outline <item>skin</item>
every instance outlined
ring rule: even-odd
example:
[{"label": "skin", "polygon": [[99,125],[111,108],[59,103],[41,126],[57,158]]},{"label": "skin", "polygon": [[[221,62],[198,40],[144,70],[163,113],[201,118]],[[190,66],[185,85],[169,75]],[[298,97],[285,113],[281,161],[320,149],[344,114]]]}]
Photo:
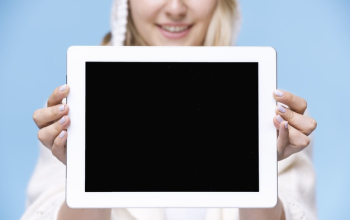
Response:
[{"label": "skin", "polygon": [[[217,0],[171,0],[130,0],[131,15],[136,28],[142,37],[148,45],[157,46],[199,46],[203,45],[204,40],[208,27],[217,4]],[[159,30],[159,25],[168,23],[175,24],[187,24],[192,25],[191,29],[185,37],[178,39],[170,39],[164,36]],[[143,9],[147,8],[147,10]]]},{"label": "skin", "polygon": [[[217,3],[217,0],[204,0],[200,1],[194,0],[130,0],[130,5],[132,14],[132,18],[135,23],[136,28],[148,45],[167,45],[171,46],[190,45],[202,45],[213,13]],[[271,120],[279,133],[277,142],[278,154],[278,160],[282,160],[302,150],[309,145],[310,140],[308,136],[314,131],[317,125],[315,120],[304,115],[308,103],[302,98],[285,91],[280,90],[284,94],[278,97],[275,92],[272,94],[276,101],[287,105],[289,108],[282,109],[276,106],[276,116]],[[50,96],[46,108],[36,110],[33,115],[34,121],[39,128],[38,139],[51,151],[53,155],[64,164],[66,164],[66,142],[68,133],[66,132],[71,120],[68,115],[69,109],[68,105],[62,104],[62,100],[69,94],[69,85],[67,85],[63,91],[58,86]],[[79,219],[90,220],[97,219],[99,220],[110,219],[111,209],[71,209],[64,203],[61,208],[58,217],[59,220]],[[266,209],[240,209],[239,213],[241,220],[278,220],[285,219],[282,202],[279,200],[274,208]],[[170,39],[161,34],[157,25],[159,23],[184,23],[192,25],[191,29],[185,37],[174,39]],[[277,115],[281,117],[279,122]]]}]

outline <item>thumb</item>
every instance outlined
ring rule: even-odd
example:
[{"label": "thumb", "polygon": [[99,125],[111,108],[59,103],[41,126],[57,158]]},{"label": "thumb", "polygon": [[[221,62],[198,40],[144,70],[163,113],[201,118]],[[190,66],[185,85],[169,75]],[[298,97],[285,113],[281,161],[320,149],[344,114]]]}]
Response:
[{"label": "thumb", "polygon": [[284,151],[285,153],[285,148],[288,146],[289,142],[289,131],[288,127],[289,125],[287,121],[282,121],[279,126],[279,134],[277,142],[278,158],[278,160],[281,160],[285,158]]}]

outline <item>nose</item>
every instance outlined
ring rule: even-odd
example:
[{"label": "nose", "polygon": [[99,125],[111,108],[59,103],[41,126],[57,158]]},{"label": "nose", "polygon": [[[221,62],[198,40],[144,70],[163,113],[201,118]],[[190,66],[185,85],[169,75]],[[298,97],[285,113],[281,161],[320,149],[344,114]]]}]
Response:
[{"label": "nose", "polygon": [[165,8],[165,12],[167,16],[173,20],[179,20],[183,19],[186,15],[187,9],[187,7],[184,1],[185,0],[168,0],[168,1]]}]

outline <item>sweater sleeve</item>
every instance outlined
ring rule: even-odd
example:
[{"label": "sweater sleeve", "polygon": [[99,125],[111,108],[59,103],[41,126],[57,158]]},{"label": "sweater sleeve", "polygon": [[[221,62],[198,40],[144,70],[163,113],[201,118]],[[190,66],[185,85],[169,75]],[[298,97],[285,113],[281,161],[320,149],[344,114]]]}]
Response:
[{"label": "sweater sleeve", "polygon": [[59,161],[52,155],[51,151],[44,146],[40,143],[39,157],[33,174],[29,182],[27,189],[27,193],[26,208],[25,212],[20,220],[30,220],[34,219],[47,220],[56,220],[59,209],[65,200],[65,188],[66,166]]},{"label": "sweater sleeve", "polygon": [[[58,214],[61,207],[65,200],[65,190],[66,170],[66,166],[63,164],[52,155],[51,151],[40,143],[40,154],[33,174],[29,182],[27,189],[26,209],[24,214],[22,215],[21,220],[57,220]],[[111,220],[116,220],[116,216],[122,216],[122,219],[128,219],[122,209],[112,210]]]},{"label": "sweater sleeve", "polygon": [[279,193],[279,197],[283,205],[285,214],[286,220],[317,220],[315,194],[315,172],[313,166],[312,159],[313,139],[311,136],[311,142],[309,146],[302,151],[293,155],[286,159],[279,162],[278,167],[278,178],[279,184],[278,189]]}]

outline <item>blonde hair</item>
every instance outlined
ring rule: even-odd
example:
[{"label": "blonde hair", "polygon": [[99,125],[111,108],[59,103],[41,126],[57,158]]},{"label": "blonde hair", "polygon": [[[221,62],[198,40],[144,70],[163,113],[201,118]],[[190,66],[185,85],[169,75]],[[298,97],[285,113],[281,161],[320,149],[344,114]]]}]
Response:
[{"label": "blonde hair", "polygon": [[[227,46],[231,45],[232,39],[237,36],[233,36],[233,30],[238,21],[240,16],[238,10],[238,6],[236,0],[218,0],[218,2],[212,18],[208,28],[206,36],[204,42],[204,46]],[[138,32],[132,20],[131,14],[129,10],[128,17],[127,28],[125,41],[124,42],[124,46],[147,46],[146,42],[142,38]],[[111,44],[111,33],[108,33],[103,39],[102,44],[103,46]]]}]

